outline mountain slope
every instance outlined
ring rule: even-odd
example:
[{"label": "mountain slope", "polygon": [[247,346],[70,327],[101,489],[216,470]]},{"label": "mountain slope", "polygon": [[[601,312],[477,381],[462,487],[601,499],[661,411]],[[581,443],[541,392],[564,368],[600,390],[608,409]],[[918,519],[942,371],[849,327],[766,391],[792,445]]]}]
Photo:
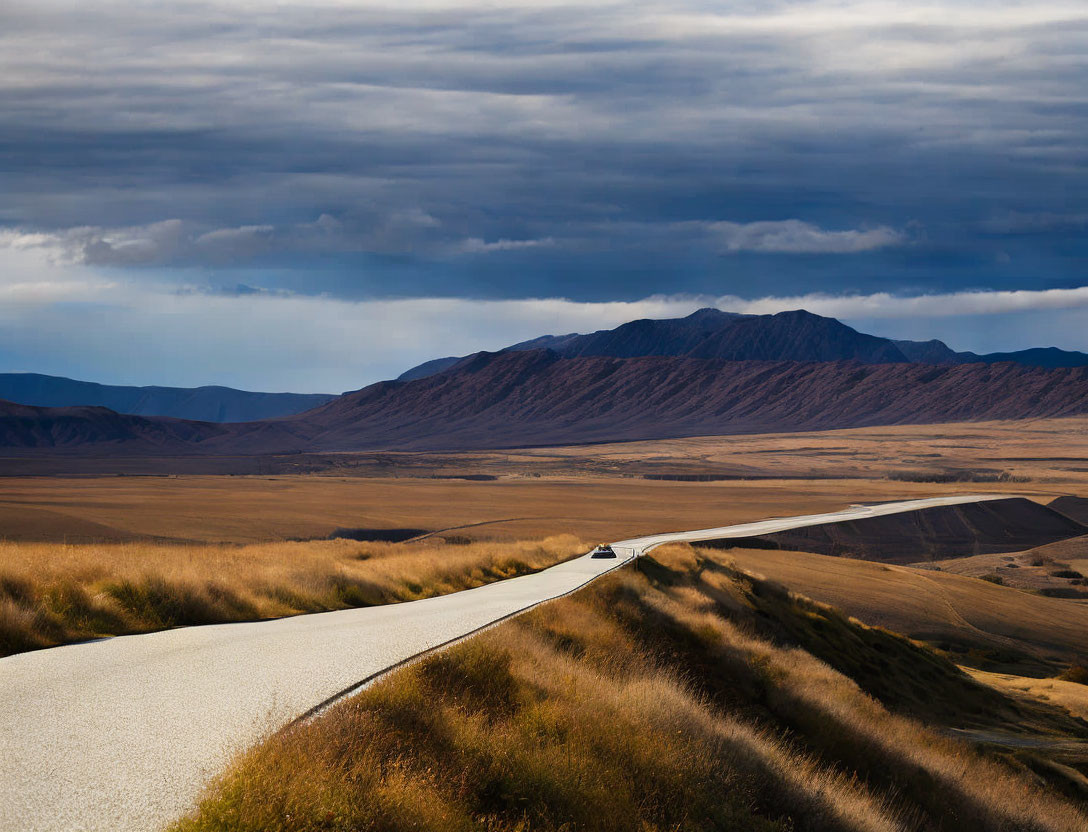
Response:
[{"label": "mountain slope", "polygon": [[831,361],[854,360],[866,363],[906,362],[906,357],[888,340],[860,333],[836,320],[800,310],[769,315],[742,315],[710,309],[702,309],[685,318],[664,320],[644,319],[628,323],[614,329],[568,340],[557,351],[566,356],[597,356],[630,357],[660,355],[729,360],[798,361]]},{"label": "mountain slope", "polygon": [[723,434],[802,431],[897,424],[1059,417],[1088,413],[1088,368],[1041,369],[1009,363],[942,365],[900,363],[731,361],[656,356],[625,359],[595,356],[566,358],[550,350],[476,354],[437,375],[410,382],[380,382],[295,417],[227,425],[120,415],[101,408],[31,408],[8,404],[0,406],[0,446],[81,451],[122,448],[131,453],[276,453],[302,450],[325,451],[494,448]]},{"label": "mountain slope", "polygon": [[[504,351],[552,350],[564,356],[606,356],[624,358],[651,356],[679,356],[728,360],[859,361],[866,363],[907,362],[908,358],[889,340],[861,333],[834,319],[799,310],[769,315],[747,315],[705,307],[683,318],[669,319],[638,319],[609,330],[602,330],[589,334],[545,335],[507,347]],[[405,372],[397,380],[414,380],[447,370],[456,359],[442,358],[421,364]]]},{"label": "mountain slope", "polygon": [[442,372],[461,361],[463,357],[455,356],[433,359],[409,369],[396,378],[397,381],[412,381]]},{"label": "mountain slope", "polygon": [[[705,308],[686,317],[674,319],[640,319],[609,330],[601,330],[591,334],[545,335],[512,345],[503,351],[551,349],[564,356],[609,356],[613,357],[674,356],[728,360],[799,361],[856,361],[873,364],[905,362],[932,364],[996,363],[1008,362],[1047,368],[1088,366],[1088,354],[1061,350],[1053,347],[981,355],[971,352],[956,352],[937,339],[923,342],[889,339],[861,333],[833,318],[798,310],[769,315],[746,315]],[[403,373],[397,380],[415,380],[450,369],[459,359],[451,357],[426,362]]]},{"label": "mountain slope", "polygon": [[907,357],[892,343],[886,339],[861,333],[835,319],[816,315],[802,310],[767,316],[738,317],[703,340],[699,346],[687,353],[691,357],[730,360],[839,361],[851,360],[869,364],[905,362]]},{"label": "mountain slope", "polygon": [[147,416],[158,416],[212,422],[235,422],[252,421],[296,414],[326,403],[336,397],[325,394],[266,393],[243,391],[221,386],[207,386],[196,388],[113,386],[32,373],[0,373],[0,399],[40,407],[104,407],[119,413]]},{"label": "mountain slope", "polygon": [[917,364],[866,365],[855,362],[768,362],[706,360],[665,357],[621,359],[606,357],[565,358],[551,350],[473,355],[439,375],[408,383],[384,382],[356,391],[291,421],[305,431],[314,447],[331,450],[391,447],[442,449],[499,447],[655,438],[690,435],[827,429],[873,425],[1067,416],[1088,412],[1088,368],[1048,370],[1010,364],[937,366]]}]

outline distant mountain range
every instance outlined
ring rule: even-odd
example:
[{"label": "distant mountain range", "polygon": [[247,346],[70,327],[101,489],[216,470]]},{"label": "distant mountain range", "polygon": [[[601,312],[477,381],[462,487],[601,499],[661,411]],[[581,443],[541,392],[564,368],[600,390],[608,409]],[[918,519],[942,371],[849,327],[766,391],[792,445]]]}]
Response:
[{"label": "distant mountain range", "polygon": [[0,399],[27,405],[50,407],[96,406],[106,408],[124,414],[167,417],[212,422],[233,422],[262,420],[295,414],[314,408],[335,398],[332,394],[266,393],[245,391],[219,386],[205,386],[196,388],[113,386],[33,373],[0,373]]},{"label": "distant mountain range", "polygon": [[36,408],[0,403],[0,446],[98,453],[108,452],[172,454],[265,453],[391,449],[442,450],[497,448],[738,433],[781,432],[898,424],[1072,416],[1088,413],[1088,367],[1049,369],[1011,364],[932,365],[904,363],[730,361],[663,356],[620,358],[594,356],[567,358],[549,349],[476,354],[444,372],[411,382],[380,382],[293,417],[238,424],[218,424],[122,415],[100,408]]},{"label": "distant mountain range", "polygon": [[855,362],[737,361],[661,356],[618,358],[602,356],[565,357],[550,349],[476,354],[437,375],[409,383],[383,382],[346,395],[293,421],[305,422],[311,442],[324,449],[397,447],[427,449],[505,447],[736,433],[812,430],[877,425],[976,420],[1056,417],[1088,413],[1088,368],[1047,369],[1010,364],[929,365],[906,363],[863,364]]},{"label": "distant mountain range", "polygon": [[[724,360],[799,361],[856,361],[871,364],[912,362],[934,364],[990,363],[1008,362],[1037,367],[1088,367],[1088,354],[1050,348],[981,355],[971,352],[955,352],[938,339],[924,342],[893,340],[861,333],[835,319],[800,310],[768,315],[745,315],[706,308],[680,319],[641,319],[587,335],[573,334],[539,337],[507,347],[505,352],[548,348],[566,357],[583,356],[633,357],[652,356],[676,356]],[[397,380],[415,380],[453,367],[462,357],[448,357],[428,361],[403,373]]]},{"label": "distant mountain range", "polygon": [[[544,336],[500,352],[437,360],[410,371],[420,377],[378,383],[338,397],[316,396],[318,406],[300,413],[250,421],[254,410],[215,409],[216,419],[190,420],[115,412],[102,406],[42,407],[0,402],[0,447],[50,452],[104,454],[244,454],[393,449],[456,450],[664,438],[680,436],[812,430],[897,424],[1088,415],[1088,355],[1036,349],[996,357],[953,352],[940,342],[896,342],[860,333],[833,319],[799,311],[756,317],[703,309],[683,319],[635,322],[589,335]],[[255,394],[218,388],[198,388],[239,396],[277,398],[291,394]],[[111,388],[115,390],[172,390],[168,388]],[[138,407],[138,400],[128,399],[121,406]]]}]

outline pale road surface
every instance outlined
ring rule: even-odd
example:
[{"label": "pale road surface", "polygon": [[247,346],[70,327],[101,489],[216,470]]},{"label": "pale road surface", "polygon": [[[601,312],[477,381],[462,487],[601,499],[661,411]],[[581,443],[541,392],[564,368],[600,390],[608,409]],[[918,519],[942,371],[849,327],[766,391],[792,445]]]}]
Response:
[{"label": "pale road surface", "polygon": [[192,627],[59,647],[0,658],[0,829],[4,832],[145,832],[160,828],[193,807],[205,784],[227,764],[230,754],[382,670],[542,602],[570,592],[653,547],[668,542],[746,536],[952,504],[1000,499],[1000,495],[976,495],[857,506],[835,513],[775,519],[720,528],[657,535],[616,542],[619,560],[579,558],[536,573],[441,597],[386,606],[330,612],[262,622]]}]

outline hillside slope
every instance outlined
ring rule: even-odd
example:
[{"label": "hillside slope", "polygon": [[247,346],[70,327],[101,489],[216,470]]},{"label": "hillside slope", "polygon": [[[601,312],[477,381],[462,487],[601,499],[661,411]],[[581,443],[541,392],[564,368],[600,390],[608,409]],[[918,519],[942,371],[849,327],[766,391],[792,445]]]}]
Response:
[{"label": "hillside slope", "polygon": [[[541,607],[390,675],[317,717],[240,756],[175,832],[344,829],[518,832],[626,832],[630,830],[846,832],[1069,831],[1084,829],[1083,744],[1088,728],[1053,705],[1024,701],[976,683],[935,652],[756,578],[683,548],[666,548],[641,561],[641,571],[621,570],[568,597]],[[1018,742],[1043,746],[1015,752],[977,749],[948,738],[945,731],[971,729],[990,735],[1013,728]],[[1046,746],[1054,737],[1071,749],[1062,755]]]},{"label": "hillside slope", "polygon": [[501,447],[735,433],[827,429],[873,425],[1065,416],[1088,412],[1088,368],[1048,370],[1011,365],[950,365],[771,362],[703,360],[665,357],[622,359],[603,357],[563,358],[553,350],[474,355],[441,374],[409,383],[383,382],[351,393],[292,421],[306,432],[314,446],[330,450],[389,447],[442,449]]},{"label": "hillside slope", "polygon": [[844,521],[839,523],[801,528],[743,539],[733,539],[701,544],[730,548],[770,548],[851,557],[886,563],[908,563],[982,554],[1018,551],[1088,534],[1088,528],[1050,508],[1024,498],[1004,499],[998,504],[985,502],[928,508],[904,514]]},{"label": "hillside slope", "polygon": [[0,445],[7,447],[92,449],[97,445],[127,446],[134,454],[146,450],[209,453],[278,453],[301,450],[342,451],[394,448],[440,450],[513,447],[690,436],[833,429],[882,425],[1071,416],[1088,412],[1088,368],[1046,370],[1009,364],[926,365],[901,363],[723,361],[667,357],[621,359],[605,357],[565,358],[549,350],[476,354],[440,374],[410,382],[380,382],[295,417],[229,425],[123,416],[98,408],[47,409],[0,405]]},{"label": "hillside slope", "polygon": [[0,399],[26,405],[42,407],[102,407],[124,414],[165,417],[212,422],[237,422],[252,421],[296,414],[328,402],[336,397],[329,394],[268,393],[244,391],[222,386],[203,386],[197,388],[114,386],[33,373],[1,373],[0,378]]}]

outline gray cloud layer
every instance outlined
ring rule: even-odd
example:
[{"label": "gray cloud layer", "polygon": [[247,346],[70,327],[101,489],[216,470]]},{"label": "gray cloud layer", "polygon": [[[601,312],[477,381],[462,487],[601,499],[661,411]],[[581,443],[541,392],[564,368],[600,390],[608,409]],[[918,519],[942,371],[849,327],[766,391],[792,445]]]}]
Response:
[{"label": "gray cloud layer", "polygon": [[[906,337],[938,335],[963,348],[990,349],[1051,343],[1084,350],[1082,286],[1088,254],[1088,9],[1083,2],[819,0],[695,2],[509,0],[487,5],[435,0],[383,4],[353,0],[297,0],[287,5],[231,0],[108,0],[80,5],[54,0],[8,0],[0,5],[0,267],[0,369],[38,369],[112,380],[335,389],[356,386],[418,360],[575,328],[592,329],[642,314],[674,314],[707,299],[754,311],[805,306]],[[477,300],[521,299],[522,306],[489,306]]]},{"label": "gray cloud layer", "polygon": [[[631,284],[623,272],[703,275],[688,288],[703,291],[727,275],[738,291],[769,268],[759,257],[818,254],[852,259],[842,265],[792,264],[798,281],[860,289],[874,272],[904,284],[975,285],[992,269],[996,281],[1061,285],[1074,278],[1084,252],[1074,226],[1022,218],[1087,215],[1084,136],[1088,131],[1088,8],[1073,2],[995,4],[952,0],[931,4],[855,2],[619,2],[574,6],[540,0],[483,7],[436,0],[388,5],[330,0],[271,6],[211,0],[168,4],[110,0],[89,5],[14,0],[0,13],[0,222],[26,233],[45,231],[64,237],[85,262],[106,265],[234,265],[333,255],[343,276],[321,288],[351,294],[351,270],[367,269],[365,292],[433,291],[437,280],[402,271],[382,283],[381,264],[355,255],[458,261],[444,274],[457,291],[504,291],[466,264],[466,255],[521,259],[524,290],[539,292],[558,267],[601,273],[602,295]],[[305,291],[305,268],[288,282]]]}]

